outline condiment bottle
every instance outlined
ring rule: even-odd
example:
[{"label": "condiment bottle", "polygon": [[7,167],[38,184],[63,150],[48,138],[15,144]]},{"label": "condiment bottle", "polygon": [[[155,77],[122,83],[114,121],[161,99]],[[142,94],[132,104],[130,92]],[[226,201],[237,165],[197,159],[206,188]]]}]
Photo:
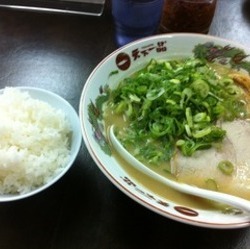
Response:
[{"label": "condiment bottle", "polygon": [[214,16],[217,0],[165,0],[160,26],[160,32],[164,33],[175,32],[185,32],[202,33],[206,34],[208,32]]}]

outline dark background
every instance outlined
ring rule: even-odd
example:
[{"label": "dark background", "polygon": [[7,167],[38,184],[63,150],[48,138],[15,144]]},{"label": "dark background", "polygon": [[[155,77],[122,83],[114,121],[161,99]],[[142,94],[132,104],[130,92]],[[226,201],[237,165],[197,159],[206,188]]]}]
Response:
[{"label": "dark background", "polygon": [[[129,198],[114,186],[101,172],[90,157],[83,142],[81,150],[73,166],[65,176],[50,188],[41,193],[23,200],[7,203],[0,203],[0,249],[76,249],[91,248],[95,249],[156,248],[163,248],[180,249],[184,248],[201,249],[243,249],[250,248],[250,228],[223,230],[201,228],[176,222],[152,212]],[[50,90],[60,95],[70,102],[77,111],[78,109],[81,91],[87,78],[96,65],[106,56],[116,49],[113,38],[113,24],[110,12],[110,4],[108,1],[104,14],[100,17],[58,14],[23,11],[0,8],[0,88],[7,86],[36,86]],[[235,41],[250,47],[250,0],[218,0],[217,11],[209,34],[215,35]]]}]

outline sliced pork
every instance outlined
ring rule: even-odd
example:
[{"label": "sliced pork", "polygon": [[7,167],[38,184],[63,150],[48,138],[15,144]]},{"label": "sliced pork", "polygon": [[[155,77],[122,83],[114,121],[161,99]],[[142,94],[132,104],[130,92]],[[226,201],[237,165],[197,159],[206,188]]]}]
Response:
[{"label": "sliced pork", "polygon": [[[222,128],[226,130],[227,135],[222,144],[222,145],[217,148],[213,148],[206,150],[198,151],[191,157],[186,157],[177,152],[171,162],[172,173],[176,176],[179,181],[206,188],[206,181],[211,178],[217,185],[219,191],[228,193],[245,198],[250,199],[250,122],[246,120],[236,120],[232,122],[226,122],[221,124]],[[225,160],[230,162],[235,166],[232,175],[223,174],[217,167],[220,162]]]}]

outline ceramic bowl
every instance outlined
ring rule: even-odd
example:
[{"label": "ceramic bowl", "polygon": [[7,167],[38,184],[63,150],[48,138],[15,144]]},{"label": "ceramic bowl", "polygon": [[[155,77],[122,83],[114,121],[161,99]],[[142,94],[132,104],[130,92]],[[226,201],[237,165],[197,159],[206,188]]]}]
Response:
[{"label": "ceramic bowl", "polygon": [[132,169],[122,167],[120,161],[116,159],[110,150],[110,144],[103,127],[100,105],[100,96],[105,97],[105,86],[113,88],[124,78],[129,76],[146,65],[152,58],[157,59],[169,59],[194,56],[201,56],[211,63],[215,62],[234,67],[239,69],[250,70],[250,50],[234,42],[206,35],[192,34],[183,34],[168,34],[158,35],[135,41],[113,52],[100,62],[90,75],[85,84],[81,96],[79,113],[83,137],[89,152],[96,164],[111,182],[123,192],[131,198],[145,207],[165,217],[181,222],[202,227],[219,228],[236,228],[245,227],[250,225],[250,220],[249,216],[242,213],[226,213],[216,208],[209,208],[199,199],[179,193],[167,187],[163,195],[158,189],[162,187],[156,182],[149,179],[150,184],[141,181],[137,173]]},{"label": "ceramic bowl", "polygon": [[[58,95],[52,92],[43,89],[30,87],[24,87],[16,87],[22,92],[27,92],[32,99],[36,99],[44,102],[49,104],[53,108],[56,110],[61,110],[65,115],[69,122],[71,132],[72,130],[70,145],[70,154],[68,159],[62,170],[61,170],[46,183],[28,192],[21,194],[12,194],[0,195],[0,202],[4,202],[18,200],[26,198],[36,194],[46,189],[63,177],[65,173],[69,170],[75,160],[75,159],[78,154],[81,145],[82,139],[79,117],[74,108],[64,99]],[[0,94],[3,94],[4,89],[0,89]]]}]

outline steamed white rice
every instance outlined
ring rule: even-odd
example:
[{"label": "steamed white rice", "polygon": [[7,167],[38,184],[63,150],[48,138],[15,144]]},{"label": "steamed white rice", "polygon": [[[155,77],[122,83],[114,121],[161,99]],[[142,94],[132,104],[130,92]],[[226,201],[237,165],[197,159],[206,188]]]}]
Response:
[{"label": "steamed white rice", "polygon": [[53,177],[61,172],[65,166],[69,157],[70,137],[71,132],[70,125],[64,114],[60,111],[53,108],[48,104],[42,101],[33,98],[27,93],[15,88],[5,88],[3,93],[0,97],[0,194],[26,193],[48,182]]}]

